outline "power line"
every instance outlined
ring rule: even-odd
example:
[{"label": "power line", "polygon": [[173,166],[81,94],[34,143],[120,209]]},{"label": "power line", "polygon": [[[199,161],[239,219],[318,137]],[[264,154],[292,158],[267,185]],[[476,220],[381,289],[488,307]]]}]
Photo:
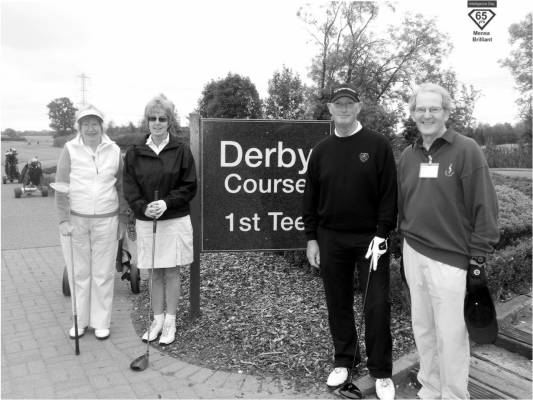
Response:
[{"label": "power line", "polygon": [[81,105],[84,106],[87,104],[87,97],[86,95],[87,91],[86,80],[90,79],[89,78],[88,76],[83,73],[80,75],[77,76],[81,79],[81,89],[82,96]]}]

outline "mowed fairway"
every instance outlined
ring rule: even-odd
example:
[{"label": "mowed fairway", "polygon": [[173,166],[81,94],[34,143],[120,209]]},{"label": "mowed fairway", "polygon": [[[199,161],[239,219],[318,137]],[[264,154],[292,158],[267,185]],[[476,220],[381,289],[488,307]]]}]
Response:
[{"label": "mowed fairway", "polygon": [[5,151],[11,148],[16,148],[17,154],[19,171],[21,171],[24,166],[32,157],[37,156],[39,160],[42,164],[43,168],[50,167],[56,165],[62,148],[53,147],[53,140],[51,136],[26,136],[27,142],[19,141],[1,141],[2,161],[2,176],[6,173],[4,167],[5,163]]}]

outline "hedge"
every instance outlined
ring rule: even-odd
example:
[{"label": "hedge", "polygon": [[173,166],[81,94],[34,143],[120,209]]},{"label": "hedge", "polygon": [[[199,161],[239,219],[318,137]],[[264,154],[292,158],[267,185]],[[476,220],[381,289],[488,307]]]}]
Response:
[{"label": "hedge", "polygon": [[486,269],[489,287],[489,289],[496,300],[505,300],[515,294],[522,294],[527,293],[531,290],[532,276],[532,245],[531,236],[523,238],[516,244],[497,251],[488,259]]},{"label": "hedge", "polygon": [[532,204],[531,199],[521,192],[508,186],[496,185],[495,189],[498,197],[499,207],[498,223],[500,232],[500,241],[495,247],[499,249],[508,245],[521,236],[527,235],[531,234],[532,217],[531,212]]},{"label": "hedge", "polygon": [[494,185],[501,185],[508,186],[521,192],[529,198],[533,197],[532,196],[532,181],[531,177],[515,176],[511,176],[499,173],[493,172],[491,174],[491,178]]}]

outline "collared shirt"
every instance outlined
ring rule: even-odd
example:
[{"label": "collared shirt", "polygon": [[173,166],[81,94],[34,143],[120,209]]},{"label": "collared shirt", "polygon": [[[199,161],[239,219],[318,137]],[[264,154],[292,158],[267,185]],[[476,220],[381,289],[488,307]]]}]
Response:
[{"label": "collared shirt", "polygon": [[355,130],[348,135],[344,136],[339,135],[336,128],[335,128],[334,132],[337,137],[348,137],[353,135],[360,131],[362,128],[362,126],[359,121],[356,121],[356,126]]},{"label": "collared shirt", "polygon": [[166,137],[159,145],[159,146],[154,143],[152,139],[152,135],[149,136],[146,142],[147,147],[148,146],[158,155],[169,142],[169,135],[168,133]]}]

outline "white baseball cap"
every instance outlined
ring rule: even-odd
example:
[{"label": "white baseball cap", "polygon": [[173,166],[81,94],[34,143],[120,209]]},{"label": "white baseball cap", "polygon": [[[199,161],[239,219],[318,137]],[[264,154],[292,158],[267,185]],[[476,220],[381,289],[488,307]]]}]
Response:
[{"label": "white baseball cap", "polygon": [[76,114],[76,123],[80,123],[78,122],[83,118],[87,116],[95,116],[99,118],[103,124],[104,118],[104,114],[92,105],[88,105],[80,109]]}]

